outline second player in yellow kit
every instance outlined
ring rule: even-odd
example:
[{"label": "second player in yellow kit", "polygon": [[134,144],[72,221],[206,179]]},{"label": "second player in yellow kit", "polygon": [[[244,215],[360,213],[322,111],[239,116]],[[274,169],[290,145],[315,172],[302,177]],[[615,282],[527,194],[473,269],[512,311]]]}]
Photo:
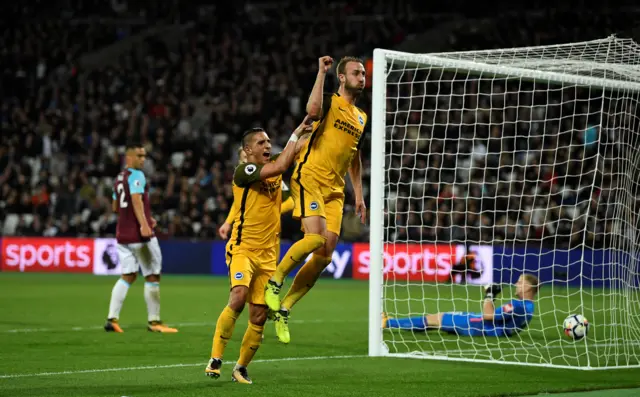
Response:
[{"label": "second player in yellow kit", "polygon": [[[300,154],[291,179],[291,190],[294,201],[293,217],[301,219],[305,235],[302,239],[293,244],[280,263],[265,288],[265,301],[274,314],[277,337],[282,343],[289,343],[290,337],[288,325],[289,311],[313,286],[322,272],[331,262],[331,258],[339,237],[343,215],[345,179],[348,173],[354,190],[356,211],[364,224],[366,213],[362,190],[360,149],[368,116],[354,104],[365,87],[365,69],[361,60],[351,57],[344,57],[338,64],[336,71],[340,84],[337,94],[323,94],[325,77],[333,62],[329,56],[319,58],[319,68],[315,83],[307,104],[307,114],[315,120],[313,132],[307,144]],[[313,251],[313,256],[298,272],[289,291],[281,302],[279,294],[286,276]]]},{"label": "second player in yellow kit", "polygon": [[366,114],[354,105],[348,103],[339,93],[324,95],[323,105],[325,109],[322,119],[314,123],[314,130],[308,144],[300,154],[300,160],[294,170],[291,180],[291,192],[294,202],[293,218],[305,218],[311,216],[319,216],[325,218],[327,231],[340,235],[344,203],[345,177],[359,149],[367,120]]},{"label": "second player in yellow kit", "polygon": [[279,242],[282,173],[286,171],[294,160],[299,137],[312,130],[306,118],[303,123],[296,129],[282,153],[276,157],[271,156],[271,143],[265,131],[259,128],[250,130],[243,135],[243,148],[247,155],[247,162],[238,166],[234,172],[233,185],[234,202],[238,203],[238,210],[235,216],[231,238],[227,246],[227,262],[231,284],[229,301],[218,318],[212,344],[211,358],[205,370],[206,375],[216,378],[220,376],[224,351],[233,333],[236,321],[248,301],[249,305],[249,323],[241,344],[240,356],[232,372],[232,379],[237,382],[248,384],[252,383],[247,371],[247,367],[261,344],[264,327],[267,317],[268,309],[264,301],[264,287],[276,268]]}]

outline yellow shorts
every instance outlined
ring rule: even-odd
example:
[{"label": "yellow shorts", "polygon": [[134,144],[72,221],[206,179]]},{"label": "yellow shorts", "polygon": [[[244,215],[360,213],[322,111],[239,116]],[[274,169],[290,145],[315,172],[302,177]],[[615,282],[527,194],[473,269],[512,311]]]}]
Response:
[{"label": "yellow shorts", "polygon": [[314,216],[320,216],[325,218],[328,231],[340,236],[341,224],[343,215],[344,199],[344,193],[322,186],[313,179],[302,177],[299,184],[295,178],[291,179],[290,187],[291,195],[294,201],[294,208],[292,216],[295,219],[299,219]]},{"label": "yellow shorts", "polygon": [[249,287],[248,302],[253,304],[262,305],[266,304],[264,299],[265,287],[268,281],[275,272],[277,264],[279,247],[277,246],[265,249],[252,249],[242,248],[228,244],[226,252],[226,260],[229,271],[231,289],[237,286],[244,286]]}]

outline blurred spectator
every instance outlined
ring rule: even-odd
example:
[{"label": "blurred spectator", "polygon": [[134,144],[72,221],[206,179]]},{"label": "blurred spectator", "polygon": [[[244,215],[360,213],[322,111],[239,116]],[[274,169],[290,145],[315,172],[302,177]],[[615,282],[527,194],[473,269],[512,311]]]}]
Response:
[{"label": "blurred spectator", "polygon": [[[23,19],[39,17],[39,23],[11,25],[2,37],[3,80],[0,113],[0,219],[4,232],[18,235],[77,236],[109,236],[114,234],[116,217],[110,212],[111,182],[122,166],[123,147],[130,138],[142,139],[150,156],[144,170],[150,181],[152,207],[161,237],[213,239],[230,206],[232,198],[230,186],[238,137],[247,128],[261,124],[270,133],[277,150],[281,149],[292,129],[303,116],[305,101],[315,78],[317,57],[328,53],[336,58],[348,54],[369,58],[374,47],[389,48],[443,21],[437,14],[421,12],[421,6],[401,1],[352,1],[329,3],[330,16],[320,4],[307,1],[254,4],[242,1],[217,5],[171,1],[156,4],[122,1],[102,2],[61,2],[57,8],[66,18],[43,14],[57,1],[12,10]],[[544,86],[514,84],[498,78],[494,85],[459,74],[430,75],[417,69],[401,75],[402,87],[389,85],[387,111],[396,113],[388,122],[391,137],[388,182],[391,195],[385,218],[390,237],[396,241],[460,241],[489,243],[500,241],[603,244],[602,236],[621,226],[599,221],[615,219],[617,180],[602,176],[618,173],[610,160],[619,153],[620,135],[611,119],[601,129],[597,93],[581,89],[549,90]],[[627,12],[603,14],[591,9],[575,14],[522,12],[461,23],[450,39],[452,50],[546,44],[600,38],[636,20]],[[116,65],[85,71],[76,63],[80,56],[132,35],[155,23],[195,22],[173,48],[154,38],[118,59]],[[351,191],[347,189],[343,237],[347,240],[367,240],[368,229],[353,216]],[[88,18],[97,15],[117,19],[143,18],[145,24],[98,24],[90,29],[70,23],[71,18]],[[295,238],[300,225],[285,217],[282,238]],[[364,155],[365,194],[368,202],[370,160]],[[366,91],[358,105],[370,114],[371,91]],[[326,90],[335,89],[335,78],[330,76]],[[513,35],[513,26],[523,27]]]}]

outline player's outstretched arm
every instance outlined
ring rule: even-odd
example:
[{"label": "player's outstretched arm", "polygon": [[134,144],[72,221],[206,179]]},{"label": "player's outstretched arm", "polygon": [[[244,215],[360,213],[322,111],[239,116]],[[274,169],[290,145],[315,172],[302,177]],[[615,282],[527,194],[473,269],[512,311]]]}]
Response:
[{"label": "player's outstretched arm", "polygon": [[292,164],[296,154],[296,149],[297,143],[302,136],[309,133],[312,127],[311,126],[312,120],[307,116],[299,126],[293,132],[285,148],[277,157],[274,161],[263,165],[260,170],[260,179],[264,180],[269,178],[283,174]]},{"label": "player's outstretched arm", "polygon": [[333,59],[329,56],[324,56],[318,59],[318,73],[306,106],[307,114],[314,120],[319,120],[323,114],[323,93],[326,75],[333,63]]},{"label": "player's outstretched arm", "polygon": [[496,284],[490,284],[485,287],[485,295],[483,305],[483,320],[488,321],[503,321],[503,310],[507,305],[496,309],[494,301],[497,296],[501,293],[501,289],[500,285]]},{"label": "player's outstretched arm", "polygon": [[292,164],[296,154],[296,144],[301,136],[309,133],[312,128],[312,122],[311,118],[307,116],[299,126],[295,129],[284,150],[276,157],[275,161],[271,161],[265,164],[261,165],[253,163],[248,163],[238,166],[234,174],[234,183],[240,187],[246,187],[259,180],[263,180],[283,174]]}]

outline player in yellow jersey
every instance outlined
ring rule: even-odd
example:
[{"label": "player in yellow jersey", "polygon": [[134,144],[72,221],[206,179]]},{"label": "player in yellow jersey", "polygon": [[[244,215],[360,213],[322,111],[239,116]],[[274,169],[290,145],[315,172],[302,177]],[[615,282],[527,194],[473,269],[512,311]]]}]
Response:
[{"label": "player in yellow jersey", "polygon": [[[218,230],[218,234],[223,240],[227,240],[234,220],[240,208],[237,202],[234,200],[224,223]],[[282,185],[282,194],[281,215],[292,211],[294,207],[294,203],[293,199],[290,195],[289,187],[288,187],[283,180]],[[308,139],[309,133],[300,138],[296,146],[296,156],[298,156],[300,151],[304,144]],[[239,164],[243,164],[247,162],[246,158],[246,154],[241,146],[238,151]]]},{"label": "player in yellow jersey", "polygon": [[214,335],[210,361],[205,370],[206,375],[216,378],[220,376],[223,354],[227,344],[232,335],[237,318],[249,301],[249,323],[241,345],[240,356],[232,373],[232,381],[248,384],[252,383],[246,368],[260,346],[268,310],[264,300],[264,287],[276,268],[280,226],[281,187],[282,175],[293,162],[299,137],[312,130],[308,118],[295,130],[283,152],[276,156],[271,157],[271,143],[265,131],[259,128],[249,130],[243,136],[243,147],[247,157],[247,162],[238,166],[234,172],[233,187],[234,201],[239,203],[239,210],[235,216],[231,238],[227,248],[227,264],[229,268],[231,289],[229,301],[218,318]]},{"label": "player in yellow jersey", "polygon": [[[300,218],[305,234],[302,240],[296,242],[285,255],[265,288],[265,300],[270,309],[275,312],[276,333],[280,342],[289,343],[290,337],[288,326],[289,311],[313,286],[322,272],[329,265],[340,234],[344,202],[345,177],[348,172],[354,191],[356,200],[355,208],[364,224],[366,217],[366,208],[363,197],[361,177],[362,166],[360,152],[367,115],[354,104],[365,87],[365,67],[360,59],[346,56],[338,64],[336,70],[340,85],[337,94],[323,94],[325,77],[333,62],[330,56],[319,57],[319,71],[305,110],[315,121],[312,135],[302,152],[291,179],[291,189],[294,202],[293,218]],[[281,302],[279,294],[286,276],[313,251],[313,256],[298,272],[288,293]]]}]

